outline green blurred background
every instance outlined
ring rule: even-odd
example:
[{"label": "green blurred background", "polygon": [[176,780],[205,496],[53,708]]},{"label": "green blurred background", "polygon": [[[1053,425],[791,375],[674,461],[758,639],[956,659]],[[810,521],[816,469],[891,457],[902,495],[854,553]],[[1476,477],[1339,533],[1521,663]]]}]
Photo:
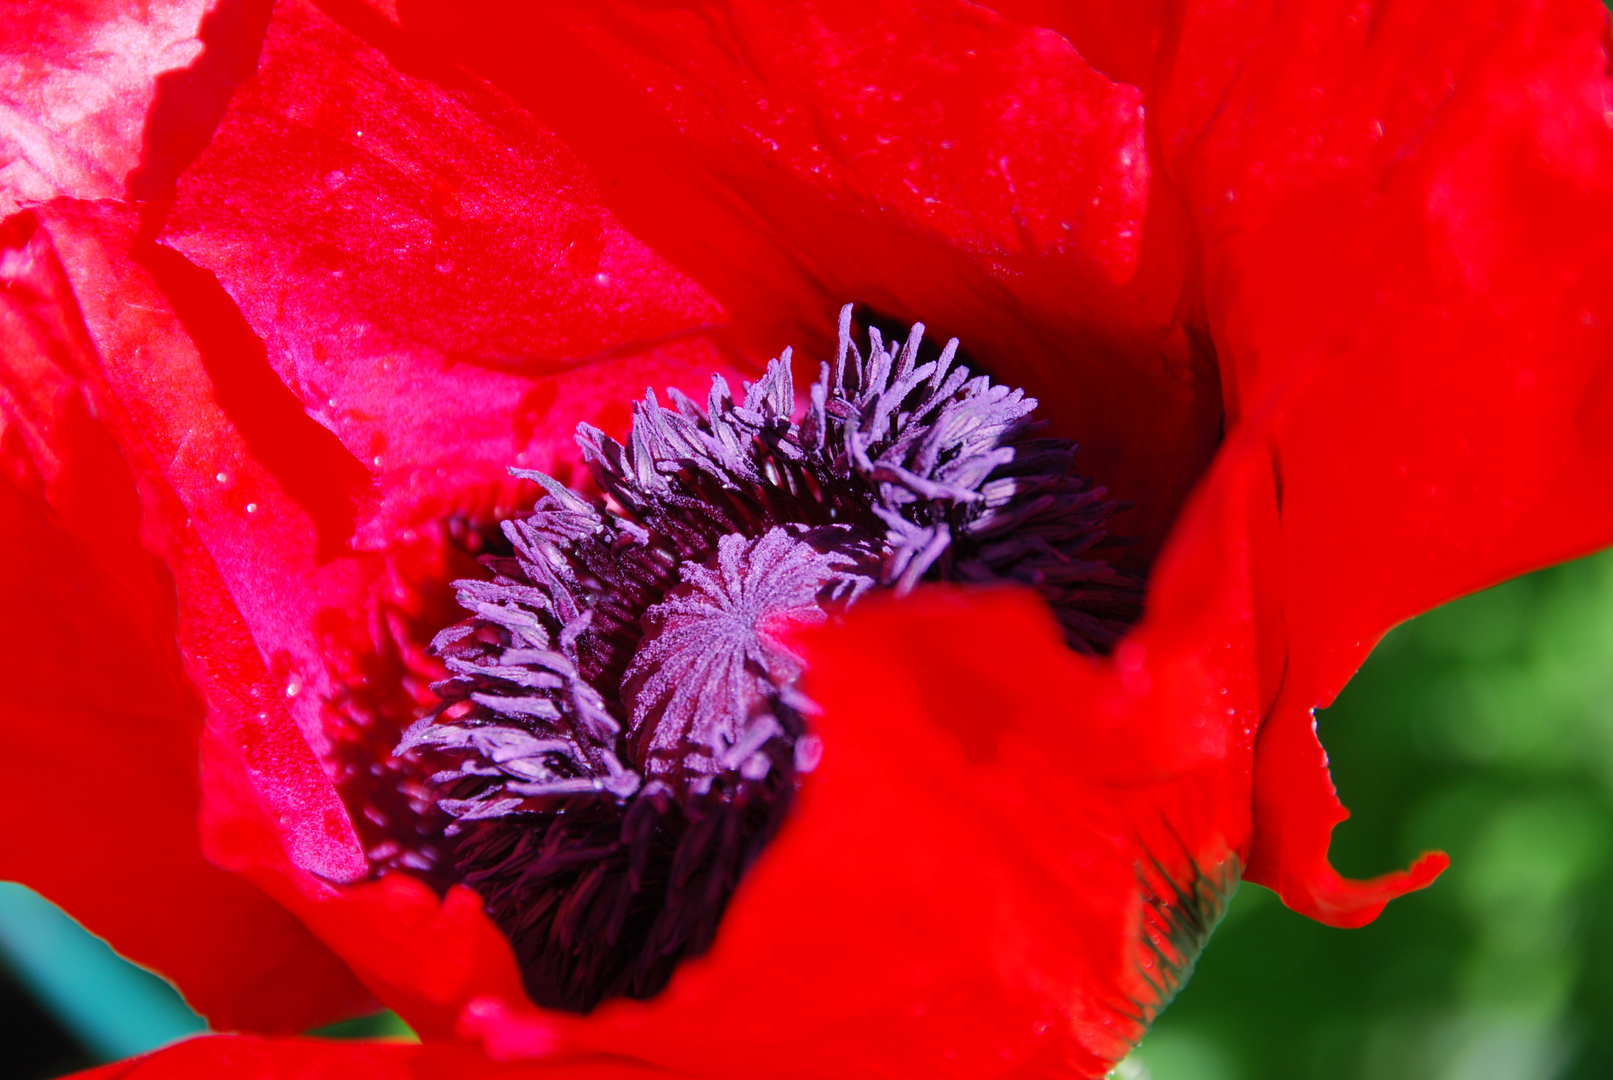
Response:
[{"label": "green blurred background", "polygon": [[[1613,551],[1520,579],[1450,605],[1393,631],[1319,723],[1341,794],[1355,815],[1335,835],[1334,862],[1344,872],[1362,877],[1404,865],[1422,849],[1443,848],[1453,857],[1452,869],[1428,891],[1395,902],[1374,925],[1354,932],[1328,929],[1289,912],[1266,889],[1241,888],[1188,986],[1116,1077],[1135,1080],[1597,1080],[1613,1076],[1613,597]],[[203,1026],[164,982],[123,962],[52,907],[16,885],[0,887],[0,1048],[0,1076],[34,1080],[163,1044]],[[382,1015],[325,1032],[333,1036],[405,1035],[397,1019]]]},{"label": "green blurred background", "polygon": [[1333,930],[1293,914],[1260,886],[1243,885],[1187,987],[1117,1076],[1135,1080],[1598,1080],[1613,1076],[1613,616],[1613,551],[1522,578],[1439,609],[1391,632],[1319,723],[1340,793],[1354,815],[1335,832],[1332,857],[1341,872],[1361,877],[1402,866],[1424,849],[1444,848],[1454,864],[1432,888],[1392,903],[1375,924],[1353,931]]}]

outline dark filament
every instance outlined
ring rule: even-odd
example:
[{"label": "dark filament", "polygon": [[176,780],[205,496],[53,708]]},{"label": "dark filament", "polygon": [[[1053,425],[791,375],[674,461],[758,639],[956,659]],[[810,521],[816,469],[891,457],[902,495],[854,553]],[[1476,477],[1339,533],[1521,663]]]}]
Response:
[{"label": "dark filament", "polygon": [[584,1011],[613,996],[650,997],[665,985],[679,959],[707,950],[734,886],[784,820],[799,779],[816,765],[820,748],[806,721],[813,708],[797,689],[803,662],[787,645],[792,629],[834,618],[873,588],[906,593],[922,580],[1030,586],[1049,602],[1074,650],[1106,651],[1139,614],[1141,583],[1096,556],[1116,504],[1074,470],[1075,444],[1035,435],[1034,400],[955,363],[956,339],[934,359],[921,359],[922,324],[888,347],[873,328],[866,357],[852,342],[850,305],[841,312],[838,356],[822,368],[798,423],[789,349],[736,401],[719,375],[704,407],[673,389],[668,409],[650,391],[636,407],[627,446],[584,424],[577,440],[604,499],[588,500],[541,473],[517,472],[547,489],[531,515],[501,524],[514,554],[482,559],[492,578],[455,583],[469,618],[437,635],[432,647],[454,674],[435,687],[443,703],[408,731],[396,753],[420,751],[439,757],[438,805],[454,818],[456,869],[511,940],[531,995],[541,1005]]}]

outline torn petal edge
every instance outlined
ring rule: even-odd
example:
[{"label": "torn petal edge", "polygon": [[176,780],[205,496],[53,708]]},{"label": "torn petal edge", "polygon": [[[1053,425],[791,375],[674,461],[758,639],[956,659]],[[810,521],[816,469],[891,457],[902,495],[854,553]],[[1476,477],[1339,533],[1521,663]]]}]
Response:
[{"label": "torn petal edge", "polygon": [[1284,694],[1262,727],[1256,743],[1252,799],[1254,826],[1250,861],[1244,878],[1275,890],[1290,909],[1333,927],[1356,928],[1374,921],[1389,901],[1432,884],[1451,862],[1445,852],[1423,852],[1408,868],[1363,880],[1346,878],[1330,865],[1328,851],[1334,827],[1349,817],[1331,780],[1327,756],[1318,738],[1313,710],[1294,707]]}]

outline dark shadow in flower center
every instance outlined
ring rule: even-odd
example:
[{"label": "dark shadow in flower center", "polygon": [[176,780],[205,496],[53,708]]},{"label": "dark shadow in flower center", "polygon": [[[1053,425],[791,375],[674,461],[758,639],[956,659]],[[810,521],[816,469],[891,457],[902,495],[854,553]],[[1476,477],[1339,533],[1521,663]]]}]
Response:
[{"label": "dark shadow in flower center", "polygon": [[1140,613],[1141,583],[1103,558],[1115,502],[1074,470],[1075,444],[1038,436],[1033,400],[956,362],[956,340],[935,355],[924,352],[922,324],[889,345],[874,327],[866,356],[852,344],[850,305],[842,311],[839,348],[798,411],[788,350],[736,401],[718,376],[703,408],[675,390],[668,409],[651,393],[637,406],[627,446],[583,425],[578,441],[604,499],[589,500],[541,474],[523,473],[548,491],[530,516],[502,523],[513,553],[483,558],[492,578],[455,583],[468,618],[438,635],[432,646],[454,675],[436,686],[443,704],[408,730],[396,753],[419,753],[443,765],[432,779],[457,839],[456,868],[512,942],[530,994],[538,1004],[584,1012],[612,996],[647,997],[663,988],[679,960],[709,949],[733,888],[786,818],[798,781],[817,764],[820,748],[807,723],[814,707],[797,689],[803,662],[790,643],[797,628],[834,619],[873,589],[907,592],[924,580],[1023,585],[1046,598],[1075,650],[1106,651]]}]

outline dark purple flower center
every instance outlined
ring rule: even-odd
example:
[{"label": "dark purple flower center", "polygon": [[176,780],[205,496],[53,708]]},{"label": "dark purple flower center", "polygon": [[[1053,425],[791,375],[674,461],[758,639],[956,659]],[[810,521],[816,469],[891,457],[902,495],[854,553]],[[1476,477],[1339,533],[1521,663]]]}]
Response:
[{"label": "dark purple flower center", "polygon": [[650,393],[637,405],[627,446],[584,424],[577,438],[603,499],[589,500],[540,473],[520,472],[547,489],[531,515],[502,523],[512,554],[482,559],[492,578],[455,583],[469,618],[437,635],[432,647],[453,674],[435,687],[443,703],[408,731],[397,751],[435,754],[445,765],[432,779],[439,806],[454,819],[456,875],[479,892],[514,947],[532,997],[541,1004],[585,1012],[610,996],[648,997],[664,986],[679,959],[708,949],[732,889],[785,818],[799,777],[813,768],[821,750],[806,721],[813,708],[797,687],[804,665],[789,643],[794,629],[834,618],[873,588],[906,593],[922,580],[1021,584],[1047,598],[1072,648],[1088,653],[1109,648],[1138,615],[1142,584],[1097,556],[1116,504],[1074,470],[1075,444],[1036,436],[1032,400],[956,363],[956,339],[936,356],[923,356],[923,325],[888,347],[873,328],[866,357],[852,342],[850,305],[841,314],[838,356],[822,369],[798,422],[788,349],[737,403],[717,376],[704,409],[674,389],[668,409]]}]

